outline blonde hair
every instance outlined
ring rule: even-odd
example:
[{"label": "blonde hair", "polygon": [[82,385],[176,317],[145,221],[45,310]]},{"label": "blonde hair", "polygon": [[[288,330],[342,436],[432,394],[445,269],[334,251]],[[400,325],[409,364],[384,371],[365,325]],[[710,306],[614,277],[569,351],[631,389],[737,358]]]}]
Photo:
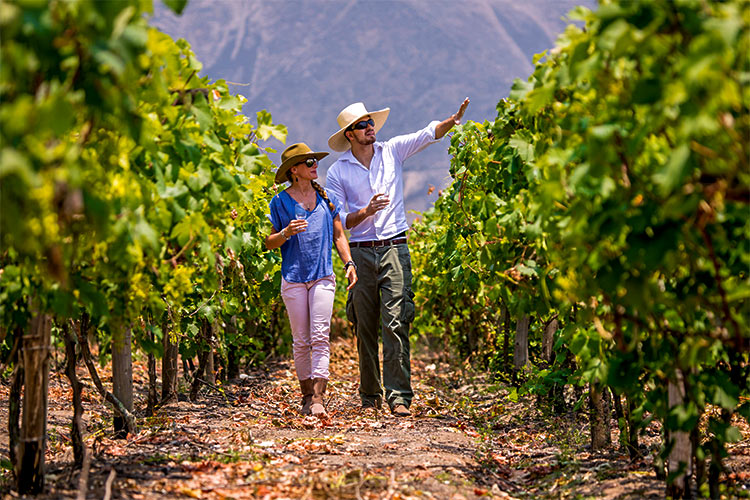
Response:
[{"label": "blonde hair", "polygon": [[327,203],[332,213],[335,211],[335,206],[330,200],[324,188],[314,181],[310,181],[312,186],[320,195]]}]

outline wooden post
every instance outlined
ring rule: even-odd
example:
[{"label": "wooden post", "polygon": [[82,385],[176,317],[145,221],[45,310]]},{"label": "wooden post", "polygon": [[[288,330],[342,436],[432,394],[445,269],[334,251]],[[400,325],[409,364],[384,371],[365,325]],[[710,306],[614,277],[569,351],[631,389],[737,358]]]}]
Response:
[{"label": "wooden post", "polygon": [[503,367],[506,372],[510,370],[510,358],[509,351],[511,331],[511,327],[510,314],[506,303],[503,301],[501,305],[502,310],[503,332]]},{"label": "wooden post", "polygon": [[35,313],[31,319],[29,331],[23,337],[24,391],[22,424],[18,457],[19,465],[17,471],[17,489],[20,494],[38,494],[44,491],[44,484],[47,408],[51,319],[47,314]]},{"label": "wooden post", "polygon": [[23,332],[17,328],[15,332],[16,338],[11,356],[15,366],[12,373],[8,403],[9,412],[8,421],[9,447],[9,458],[14,467],[14,476],[17,477],[19,464],[18,457],[20,434],[21,403],[24,374],[22,353],[19,349]]},{"label": "wooden post", "polygon": [[171,324],[167,315],[165,315],[162,325],[162,329],[164,353],[162,360],[162,393],[161,398],[163,403],[177,400],[178,396],[178,343],[173,337],[170,331]]},{"label": "wooden post", "polygon": [[[131,414],[133,410],[133,387],[132,366],[131,331],[130,327],[115,324],[112,330],[112,368],[113,390],[114,395]],[[126,420],[115,412],[114,421],[114,425],[115,437],[123,439],[127,437],[128,430]]]},{"label": "wooden post", "polygon": [[207,344],[198,354],[199,358],[199,365],[193,374],[193,380],[189,397],[190,401],[196,401],[197,399],[199,388],[203,382],[202,378],[203,378],[211,348],[210,337],[211,336],[210,329],[211,328],[207,320],[203,319],[201,323],[200,333],[203,341]]},{"label": "wooden post", "polygon": [[627,447],[630,459],[633,460],[637,459],[640,455],[639,450],[639,438],[638,434],[639,430],[639,421],[637,421],[635,416],[636,404],[632,395],[626,395],[627,410],[626,419],[626,423],[628,431],[627,442]]},{"label": "wooden post", "polygon": [[84,448],[81,428],[83,411],[82,404],[82,386],[77,376],[76,370],[77,362],[75,333],[70,331],[69,325],[63,323],[62,328],[64,335],[64,342],[66,350],[66,374],[71,384],[72,394],[73,418],[71,422],[71,444],[73,449],[74,463],[75,468],[82,468],[84,457]]},{"label": "wooden post", "polygon": [[514,370],[517,372],[522,370],[528,364],[528,338],[530,319],[529,315],[524,314],[519,320],[517,324],[516,333],[514,355]]},{"label": "wooden post", "polygon": [[590,384],[590,414],[591,442],[592,450],[597,451],[606,449],[611,446],[611,430],[610,425],[611,409],[606,387],[602,388],[597,382],[593,381]]},{"label": "wooden post", "polygon": [[214,321],[210,326],[208,331],[210,335],[209,339],[208,356],[205,371],[205,376],[204,380],[210,384],[214,385],[216,382],[216,352],[214,348],[218,335],[219,329],[218,321]]},{"label": "wooden post", "polygon": [[[147,416],[153,416],[158,403],[157,388],[157,379],[156,360],[153,353],[149,352],[147,356],[148,375],[149,379],[147,403]],[[151,341],[155,340],[152,331],[150,333]]]},{"label": "wooden post", "polygon": [[134,434],[137,432],[136,422],[132,412],[128,410],[120,400],[115,397],[112,393],[107,391],[102,383],[92,359],[87,338],[89,326],[86,313],[84,314],[80,323],[80,327],[77,332],[78,341],[81,348],[82,357],[87,367],[92,380],[100,395],[113,406],[126,425],[126,433],[130,432]]},{"label": "wooden post", "polygon": [[[230,347],[227,351],[227,365],[226,376],[227,380],[235,379],[239,378],[240,371],[239,370],[239,361],[240,356],[236,353],[236,349],[232,348],[230,343]],[[234,314],[230,319],[227,328],[231,339],[236,339],[237,333],[237,319]]]},{"label": "wooden post", "polygon": [[545,327],[542,342],[542,356],[544,360],[551,364],[553,361],[553,357],[554,337],[559,325],[557,318],[553,318]]},{"label": "wooden post", "polygon": [[[672,446],[668,459],[668,477],[673,479],[667,486],[667,494],[673,498],[691,498],[690,479],[692,475],[692,445],[689,433],[681,431],[671,432],[667,431],[666,435],[669,441],[666,446]],[[682,373],[677,371],[675,380],[670,380],[668,386],[668,405],[670,409],[684,402],[685,394]]]},{"label": "wooden post", "polygon": [[213,349],[209,348],[207,355],[207,359],[205,371],[205,380],[210,384],[215,385],[216,380],[215,373],[215,354]]}]

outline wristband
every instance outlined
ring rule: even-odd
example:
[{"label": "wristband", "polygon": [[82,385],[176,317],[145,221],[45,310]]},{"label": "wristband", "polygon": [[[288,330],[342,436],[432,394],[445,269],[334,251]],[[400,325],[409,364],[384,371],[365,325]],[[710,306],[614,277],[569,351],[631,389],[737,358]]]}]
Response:
[{"label": "wristband", "polygon": [[357,267],[354,261],[350,260],[344,264],[344,271],[346,272],[348,268],[348,267],[353,266],[356,272],[357,268]]}]

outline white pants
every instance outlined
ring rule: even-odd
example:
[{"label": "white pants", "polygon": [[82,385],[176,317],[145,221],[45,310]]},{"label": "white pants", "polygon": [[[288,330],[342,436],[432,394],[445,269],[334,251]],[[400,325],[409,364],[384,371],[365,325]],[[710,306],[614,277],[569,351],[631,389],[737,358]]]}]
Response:
[{"label": "white pants", "polygon": [[282,278],[281,295],[286,307],[293,337],[293,352],[296,372],[299,380],[306,380],[312,378],[329,379],[330,341],[329,343],[330,324],[335,292],[335,276],[331,275],[308,283],[294,283],[288,282]]}]

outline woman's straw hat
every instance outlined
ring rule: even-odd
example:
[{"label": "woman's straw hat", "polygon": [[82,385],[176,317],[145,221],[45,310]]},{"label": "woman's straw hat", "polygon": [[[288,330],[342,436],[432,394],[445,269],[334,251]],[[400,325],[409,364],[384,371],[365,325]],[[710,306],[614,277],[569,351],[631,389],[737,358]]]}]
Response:
[{"label": "woman's straw hat", "polygon": [[385,108],[378,111],[369,112],[361,101],[348,106],[338,114],[337,120],[340,130],[333,134],[328,140],[328,144],[331,149],[340,152],[344,152],[350,148],[350,144],[344,134],[347,128],[365,117],[369,115],[375,123],[374,128],[376,133],[385,123],[391,108]]},{"label": "woman's straw hat", "polygon": [[295,143],[286,148],[282,153],[281,158],[282,163],[277,170],[275,176],[275,183],[279,184],[287,181],[286,174],[290,167],[309,158],[314,158],[319,161],[330,153],[326,152],[314,152],[304,143]]}]

